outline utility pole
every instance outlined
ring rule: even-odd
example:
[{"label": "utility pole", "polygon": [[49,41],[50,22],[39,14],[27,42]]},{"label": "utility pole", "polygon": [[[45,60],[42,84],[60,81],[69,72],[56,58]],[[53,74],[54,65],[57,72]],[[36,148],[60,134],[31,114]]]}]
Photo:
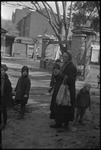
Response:
[{"label": "utility pole", "polygon": [[83,76],[84,80],[85,78],[85,74],[86,64],[86,60],[87,48],[87,38],[85,36],[85,54],[84,59],[84,63]]}]

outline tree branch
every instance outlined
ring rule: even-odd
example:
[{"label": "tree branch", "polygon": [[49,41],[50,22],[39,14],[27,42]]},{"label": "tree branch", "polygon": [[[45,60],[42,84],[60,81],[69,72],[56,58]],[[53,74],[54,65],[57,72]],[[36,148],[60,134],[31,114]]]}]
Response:
[{"label": "tree branch", "polygon": [[45,2],[46,4],[50,9],[54,17],[56,24],[58,25],[57,19],[55,14],[53,10],[47,2]]},{"label": "tree branch", "polygon": [[55,2],[57,13],[58,22],[61,22],[61,17],[59,7],[58,2]]},{"label": "tree branch", "polygon": [[67,30],[67,24],[66,11],[67,4],[64,0],[62,3],[63,7],[63,20],[65,31],[65,39],[67,40],[68,31]]},{"label": "tree branch", "polygon": [[53,27],[55,27],[58,31],[59,29],[52,20],[51,14],[50,13],[50,9],[49,11],[47,7],[46,6],[46,5],[44,1],[43,4],[48,15],[51,25],[53,25]]}]

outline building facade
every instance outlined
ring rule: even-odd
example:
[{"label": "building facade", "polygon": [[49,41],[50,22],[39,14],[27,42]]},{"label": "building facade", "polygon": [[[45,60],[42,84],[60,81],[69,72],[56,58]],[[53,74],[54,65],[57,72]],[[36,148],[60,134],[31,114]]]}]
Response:
[{"label": "building facade", "polygon": [[39,35],[43,35],[44,33],[49,34],[54,34],[54,32],[52,28],[45,17],[40,14],[36,12],[30,12],[27,16],[23,17],[17,24],[17,28],[20,32],[20,36],[26,37],[35,38]]},{"label": "building facade", "polygon": [[15,10],[17,11],[13,12],[12,17],[12,23],[17,24],[23,17],[27,16],[27,14],[31,11],[27,8],[22,8],[24,9],[17,9]]},{"label": "building facade", "polygon": [[[55,34],[55,33],[48,21],[48,19],[42,15],[35,11],[31,11],[27,8],[22,8],[24,9],[16,9],[15,13],[13,13],[12,18],[12,22],[16,24],[17,26],[17,28],[20,32],[19,36],[26,37],[35,38],[39,35],[49,34],[50,35]],[[73,25],[71,22],[71,25],[69,29],[69,36],[73,35],[72,34],[71,30],[73,29]],[[47,15],[46,10],[44,9],[42,10],[45,15]],[[52,14],[51,15],[53,22],[55,22],[54,17]],[[57,14],[55,14],[56,19],[57,18]],[[70,18],[67,18],[67,23],[69,19]],[[60,17],[63,18],[63,16]]]}]

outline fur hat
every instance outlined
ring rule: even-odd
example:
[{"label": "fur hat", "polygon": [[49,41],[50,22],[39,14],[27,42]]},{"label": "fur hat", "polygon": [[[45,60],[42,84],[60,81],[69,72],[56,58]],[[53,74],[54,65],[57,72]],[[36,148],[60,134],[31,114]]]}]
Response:
[{"label": "fur hat", "polygon": [[26,70],[28,74],[29,72],[29,68],[27,66],[23,66],[21,70],[22,73],[25,69]]},{"label": "fur hat", "polygon": [[6,72],[8,70],[8,66],[7,68],[6,64],[1,64],[1,69],[4,69]]}]

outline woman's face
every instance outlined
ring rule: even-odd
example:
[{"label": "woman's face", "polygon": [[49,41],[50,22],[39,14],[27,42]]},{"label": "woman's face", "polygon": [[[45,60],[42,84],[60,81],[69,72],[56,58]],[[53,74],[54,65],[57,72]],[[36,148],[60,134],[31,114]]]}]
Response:
[{"label": "woman's face", "polygon": [[68,62],[69,58],[68,54],[64,52],[63,55],[63,62]]}]

